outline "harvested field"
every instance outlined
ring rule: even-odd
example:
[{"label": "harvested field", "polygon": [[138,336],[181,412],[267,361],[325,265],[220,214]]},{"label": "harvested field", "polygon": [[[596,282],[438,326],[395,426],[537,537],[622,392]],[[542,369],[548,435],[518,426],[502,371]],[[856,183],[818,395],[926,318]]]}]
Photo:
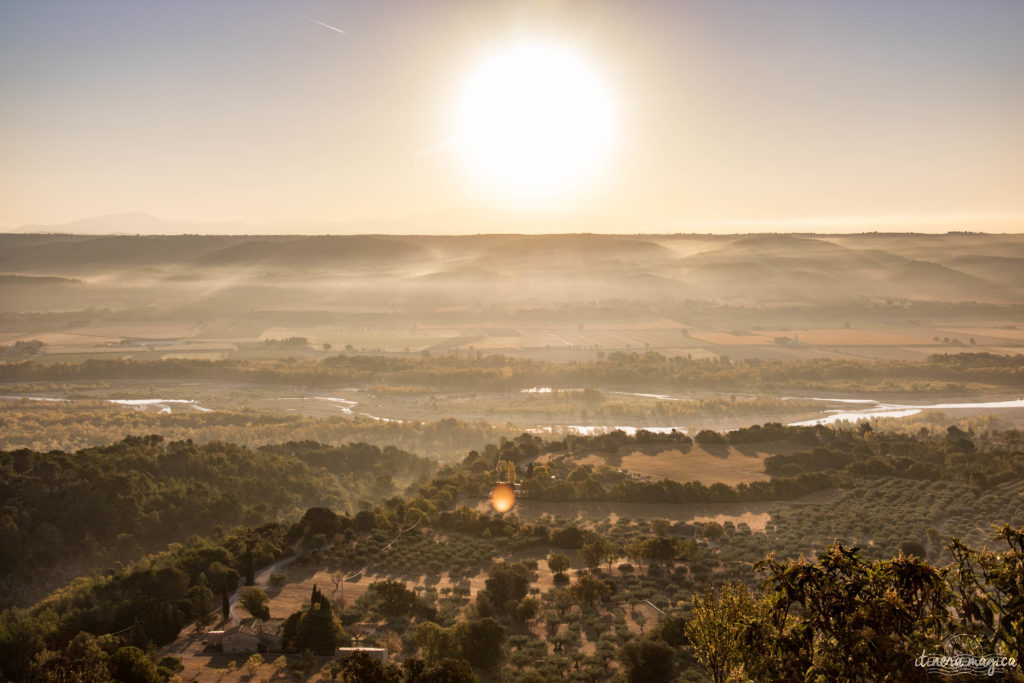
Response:
[{"label": "harvested field", "polygon": [[726,346],[737,345],[747,346],[754,345],[769,345],[773,344],[773,339],[765,333],[740,334],[723,332],[702,332],[698,333],[691,333],[690,337],[713,344]]},{"label": "harvested field", "polygon": [[925,329],[912,332],[904,331],[894,331],[864,330],[839,328],[835,329],[780,330],[763,332],[763,334],[773,339],[777,337],[798,338],[800,343],[806,344],[830,346],[883,346],[917,344],[923,344],[932,341],[933,335],[930,330]]},{"label": "harvested field", "polygon": [[962,328],[950,326],[949,327],[937,328],[937,332],[943,332],[942,336],[953,335],[965,342],[968,337],[989,337],[997,339],[1006,340],[1024,341],[1024,329],[1013,329],[994,327],[970,327]]},{"label": "harvested field", "polygon": [[695,447],[686,453],[675,450],[664,451],[652,456],[638,451],[622,457],[622,470],[656,478],[666,478],[682,482],[691,481],[700,481],[706,484],[720,482],[732,485],[743,482],[762,481],[771,479],[763,470],[763,460],[771,453],[754,451],[745,454],[732,446],[717,453],[713,453],[699,447]]},{"label": "harvested field", "polygon": [[745,482],[764,481],[771,478],[763,472],[763,459],[770,455],[793,452],[800,449],[799,445],[786,441],[738,447],[732,446],[712,446],[707,448],[695,445],[685,453],[676,449],[644,452],[637,450],[620,454],[618,459],[600,454],[591,454],[577,461],[581,464],[600,465],[608,464],[628,472],[657,479],[669,479],[681,482],[700,481],[706,484],[720,482],[732,485]]}]

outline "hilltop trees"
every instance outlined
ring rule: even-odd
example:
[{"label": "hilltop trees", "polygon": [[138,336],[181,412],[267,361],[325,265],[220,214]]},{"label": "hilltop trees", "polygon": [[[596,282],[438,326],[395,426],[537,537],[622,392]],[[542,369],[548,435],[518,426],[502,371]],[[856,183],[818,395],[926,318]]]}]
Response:
[{"label": "hilltop trees", "polygon": [[379,614],[387,619],[392,620],[412,617],[419,604],[416,594],[407,588],[403,582],[391,580],[373,582],[368,586],[366,594],[361,599],[363,603],[369,605]]},{"label": "hilltop trees", "polygon": [[[240,522],[262,523],[304,504],[342,505],[345,493],[297,458],[220,443],[165,442],[158,434],[143,437],[128,437],[117,443],[71,454],[58,451],[43,453],[25,450],[0,452],[0,480],[5,506],[0,514],[0,605],[17,604],[46,586],[48,578],[66,568],[129,560],[173,542],[182,542],[194,533],[209,533],[217,523],[229,527]],[[267,547],[253,547],[254,561],[266,560]],[[211,590],[220,590],[220,584],[209,575]],[[249,574],[247,561],[234,568]],[[210,559],[223,563],[227,555]],[[244,548],[235,557],[247,558]]]},{"label": "hilltop trees", "polygon": [[613,585],[590,574],[583,574],[581,573],[574,584],[570,587],[569,591],[575,600],[582,605],[589,605],[597,601],[606,599],[611,596],[614,590]]},{"label": "hilltop trees", "polygon": [[496,619],[489,617],[480,619],[468,620],[455,625],[455,638],[464,659],[476,668],[487,669],[495,667],[502,658],[502,647],[505,637],[505,629]]},{"label": "hilltop trees", "polygon": [[595,538],[584,544],[580,551],[580,558],[585,566],[592,571],[598,568],[603,563],[607,563],[609,572],[611,569],[611,564],[619,555],[619,550],[618,546],[603,539],[599,538]]},{"label": "hilltop trees", "polygon": [[477,683],[477,678],[469,664],[465,660],[449,658],[440,661],[424,669],[415,680],[419,683]]},{"label": "hilltop trees", "polygon": [[450,658],[457,657],[459,653],[459,644],[455,636],[454,630],[450,628],[445,628],[431,621],[424,621],[417,625],[415,632],[415,639],[422,652],[423,659],[428,666]]},{"label": "hilltop trees", "polygon": [[286,619],[281,630],[284,642],[301,651],[307,650],[319,655],[332,655],[345,638],[343,627],[330,602],[314,584],[309,604]]},{"label": "hilltop trees", "polygon": [[268,605],[269,601],[268,597],[262,589],[256,586],[248,586],[241,588],[238,592],[238,601],[245,610],[255,618],[264,620],[270,618]]},{"label": "hilltop trees", "polygon": [[676,560],[688,560],[698,556],[699,552],[697,545],[693,542],[685,539],[669,538],[661,536],[635,538],[623,546],[623,551],[629,559],[637,564],[642,569],[646,561],[648,574],[653,570],[663,572],[669,569]]},{"label": "hilltop trees", "polygon": [[562,553],[553,553],[547,557],[548,566],[553,574],[556,581],[565,576],[565,572],[570,568],[570,558],[566,555]]},{"label": "hilltop trees", "polygon": [[344,683],[400,683],[403,679],[400,668],[392,664],[380,662],[376,657],[364,652],[354,652],[330,668],[334,674],[333,680],[338,680]]},{"label": "hilltop trees", "polygon": [[499,562],[493,564],[489,570],[484,590],[480,591],[477,596],[477,609],[482,616],[500,615],[510,615],[521,600],[526,597],[531,583],[531,570],[522,563],[513,563]]},{"label": "hilltop trees", "polygon": [[673,658],[675,654],[675,650],[662,640],[647,638],[633,640],[625,644],[619,653],[618,658],[625,668],[627,680],[631,683],[668,683],[673,680],[675,673]]},{"label": "hilltop trees", "polygon": [[480,669],[492,669],[501,661],[503,644],[505,639],[505,628],[495,619],[490,617],[475,619],[469,619],[447,628],[443,627],[431,622],[424,622],[418,625],[415,634],[416,642],[422,650],[425,663],[429,667],[460,658]]},{"label": "hilltop trees", "polygon": [[212,613],[214,602],[214,596],[212,591],[204,585],[198,585],[190,588],[187,595],[191,606],[191,612],[196,616],[196,630],[202,632],[212,622]]},{"label": "hilltop trees", "polygon": [[164,679],[159,673],[157,667],[146,655],[141,649],[133,647],[121,647],[110,657],[109,668],[111,676],[115,681],[128,681],[140,683],[163,683]]}]

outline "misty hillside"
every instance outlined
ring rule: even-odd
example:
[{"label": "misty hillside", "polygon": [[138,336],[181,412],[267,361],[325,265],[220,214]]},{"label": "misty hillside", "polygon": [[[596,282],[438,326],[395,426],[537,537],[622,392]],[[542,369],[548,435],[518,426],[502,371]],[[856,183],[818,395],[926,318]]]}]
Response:
[{"label": "misty hillside", "polygon": [[[550,359],[590,358],[599,352],[645,350],[702,358],[921,357],[930,353],[959,352],[965,342],[992,353],[1017,352],[1024,341],[1024,293],[1024,237],[1000,235],[466,235],[461,236],[347,235],[113,236],[0,234],[0,345],[39,339],[46,344],[40,353],[55,360],[119,357],[257,358],[322,353],[332,347],[381,352],[487,352],[528,354]],[[273,340],[306,339],[307,346],[276,347]]]},{"label": "misty hillside", "polygon": [[513,236],[487,249],[478,262],[482,264],[491,263],[502,266],[514,266],[528,269],[543,267],[573,269],[586,269],[605,262],[646,264],[652,266],[672,258],[671,251],[654,242],[641,239],[601,235],[536,235],[532,236]]},{"label": "misty hillside", "polygon": [[[145,299],[147,287],[157,296],[173,295],[174,288],[205,283],[204,293],[216,292],[223,304],[225,284],[244,297],[248,287],[271,280],[279,286],[314,288],[314,297],[329,302],[353,294],[387,300],[398,307],[411,295],[416,301],[448,296],[509,305],[522,295],[534,306],[614,299],[654,301],[693,300],[769,305],[798,302],[816,304],[891,298],[1008,303],[1020,298],[1024,257],[1024,239],[1001,236],[914,236],[878,238],[870,235],[833,237],[800,235],[703,236],[699,252],[679,257],[678,243],[686,237],[583,235],[517,235],[446,238],[421,236],[149,236],[1,235],[0,240],[0,274],[78,279],[75,284],[94,286],[96,295]],[[8,280],[0,281],[5,310],[26,310],[14,295],[30,285],[34,301],[45,301],[47,292],[63,296],[70,283],[54,280]],[[331,285],[329,294],[318,286],[325,277]],[[83,307],[104,305],[100,300],[80,302]],[[116,293],[122,285],[133,291]],[[378,279],[387,270],[388,281]]]},{"label": "misty hillside", "polygon": [[198,267],[267,267],[300,270],[311,267],[377,268],[382,266],[403,264],[414,265],[430,260],[430,253],[421,246],[396,240],[367,236],[314,237],[282,238],[266,240],[255,238],[204,254],[191,262]]}]

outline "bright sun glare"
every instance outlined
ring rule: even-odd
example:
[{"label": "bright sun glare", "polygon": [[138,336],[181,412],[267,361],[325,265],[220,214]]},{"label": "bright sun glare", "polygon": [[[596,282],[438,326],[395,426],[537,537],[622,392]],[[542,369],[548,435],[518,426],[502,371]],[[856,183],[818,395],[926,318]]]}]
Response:
[{"label": "bright sun glare", "polygon": [[582,185],[600,169],[610,150],[613,130],[612,104],[607,91],[595,72],[575,54],[561,47],[527,42],[493,55],[478,66],[465,85],[457,105],[455,139],[459,152],[474,177],[502,195],[515,198],[540,198],[561,195]]}]

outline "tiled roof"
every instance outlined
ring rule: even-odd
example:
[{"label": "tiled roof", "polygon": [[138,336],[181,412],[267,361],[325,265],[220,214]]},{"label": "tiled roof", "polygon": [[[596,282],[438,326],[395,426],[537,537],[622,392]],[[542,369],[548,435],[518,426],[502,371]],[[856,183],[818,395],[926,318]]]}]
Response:
[{"label": "tiled roof", "polygon": [[237,628],[237,631],[257,636],[262,633],[268,635],[276,636],[281,634],[283,626],[283,620],[279,619],[273,619],[264,621],[255,619],[246,619],[241,622]]}]

